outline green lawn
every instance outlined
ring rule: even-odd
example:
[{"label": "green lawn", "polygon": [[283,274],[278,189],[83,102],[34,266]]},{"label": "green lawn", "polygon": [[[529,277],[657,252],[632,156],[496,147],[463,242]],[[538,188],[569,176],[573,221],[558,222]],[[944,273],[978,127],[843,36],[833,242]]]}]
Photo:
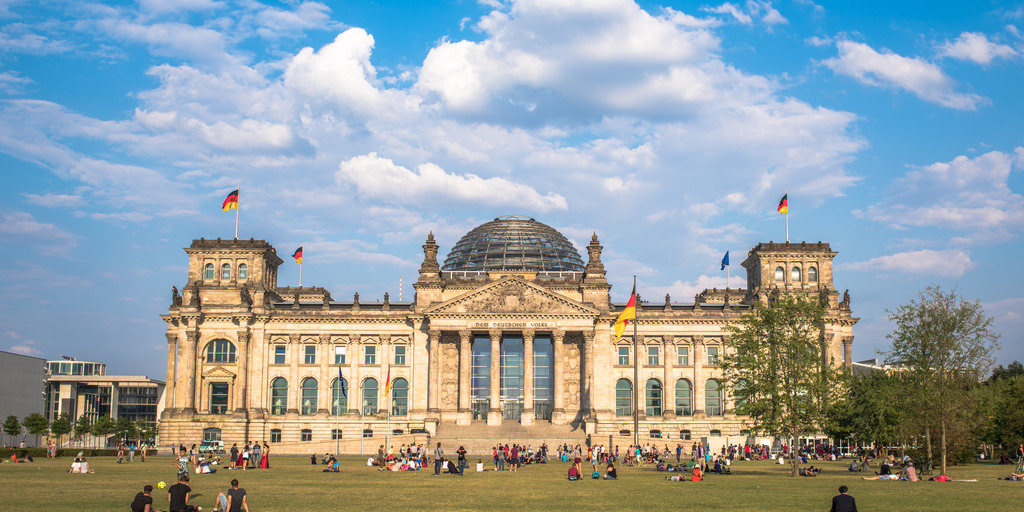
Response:
[{"label": "green lawn", "polygon": [[[311,467],[307,459],[275,457],[269,470],[230,471],[222,468],[216,475],[192,475],[193,502],[211,511],[216,493],[225,489],[232,478],[237,478],[248,492],[251,511],[417,510],[434,512],[456,510],[587,510],[641,510],[780,511],[827,510],[838,485],[847,485],[862,511],[895,511],[1023,510],[1024,483],[996,479],[1008,476],[1012,466],[979,464],[951,468],[951,478],[979,480],[954,483],[863,481],[858,474],[848,473],[843,463],[824,463],[824,470],[818,478],[790,478],[785,467],[759,462],[738,462],[732,466],[734,475],[710,476],[702,483],[665,481],[666,474],[650,469],[619,468],[620,481],[585,480],[571,483],[565,480],[566,463],[528,466],[515,473],[469,473],[462,477],[445,475],[434,477],[432,472],[382,473],[362,465],[355,459],[343,460],[343,474],[321,473],[322,466]],[[175,480],[175,472],[170,456],[164,455],[141,462],[117,465],[113,459],[95,458],[89,461],[96,474],[68,474],[69,459],[41,460],[31,464],[0,463],[0,501],[6,510],[123,511],[143,485]],[[166,491],[154,490],[154,500],[161,511],[166,509]]]}]

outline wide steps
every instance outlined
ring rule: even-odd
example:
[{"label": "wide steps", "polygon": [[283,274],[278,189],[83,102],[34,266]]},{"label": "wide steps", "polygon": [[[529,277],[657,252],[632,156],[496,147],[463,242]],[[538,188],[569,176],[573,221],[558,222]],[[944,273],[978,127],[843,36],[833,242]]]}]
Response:
[{"label": "wide steps", "polygon": [[431,438],[432,445],[439,441],[448,451],[463,445],[471,456],[490,456],[492,447],[498,444],[515,443],[532,446],[536,450],[545,442],[553,451],[555,446],[563,444],[585,444],[586,432],[581,428],[575,428],[570,425],[554,425],[547,423],[541,423],[530,426],[525,426],[518,423],[506,423],[496,426],[487,425],[483,420],[469,425],[457,425],[453,422],[438,423],[436,435]]}]

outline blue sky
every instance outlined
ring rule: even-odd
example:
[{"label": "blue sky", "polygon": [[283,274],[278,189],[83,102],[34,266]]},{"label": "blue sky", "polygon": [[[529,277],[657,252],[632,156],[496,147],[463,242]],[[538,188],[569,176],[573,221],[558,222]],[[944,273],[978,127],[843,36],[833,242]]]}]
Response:
[{"label": "blue sky", "polygon": [[[1002,334],[1001,364],[1024,358],[1024,280],[1014,258],[1022,252],[1024,141],[1024,2],[852,2],[833,5],[808,0],[713,2],[560,1],[326,2],[231,0],[146,0],[118,2],[0,0],[0,349],[52,358],[64,355],[108,362],[108,372],[164,377],[166,354],[163,322],[172,287],[186,284],[185,248],[193,238],[232,237],[234,214],[219,211],[226,192],[241,187],[240,237],[267,238],[283,256],[304,245],[303,284],[327,286],[335,298],[397,296],[400,277],[408,301],[427,232],[433,230],[444,254],[468,229],[502,214],[526,214],[559,229],[582,249],[593,231],[601,237],[614,300],[624,300],[634,273],[643,297],[688,302],[702,288],[726,285],[717,263],[731,249],[734,287],[742,283],[740,260],[757,242],[785,239],[785,224],[774,206],[789,191],[791,241],[828,241],[837,252],[835,286],[850,291],[857,324],[854,357],[865,360],[887,346],[885,311],[904,303],[930,283],[950,287],[983,304]],[[280,273],[280,285],[297,284],[298,270],[290,258]]]}]

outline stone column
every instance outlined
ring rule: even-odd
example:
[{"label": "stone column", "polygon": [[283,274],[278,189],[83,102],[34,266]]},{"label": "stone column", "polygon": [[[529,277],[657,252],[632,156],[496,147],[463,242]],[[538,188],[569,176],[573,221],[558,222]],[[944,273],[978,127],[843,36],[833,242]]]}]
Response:
[{"label": "stone column", "polygon": [[168,343],[167,368],[167,378],[165,386],[165,402],[164,406],[166,411],[172,411],[176,408],[175,391],[175,368],[177,357],[177,343],[178,339],[177,334],[168,332],[166,338]]},{"label": "stone column", "polygon": [[439,400],[440,375],[439,366],[441,361],[440,354],[440,344],[441,330],[431,330],[428,332],[429,338],[429,374],[428,407],[428,412],[438,416],[440,412],[438,404]]},{"label": "stone column", "polygon": [[585,413],[587,418],[593,418],[595,413],[593,405],[593,391],[594,363],[594,347],[595,333],[593,329],[583,331],[584,342],[582,348],[584,351],[583,358],[584,366],[581,376],[581,383],[583,384],[585,392],[581,399],[581,408]]},{"label": "stone column", "polygon": [[319,336],[319,354],[318,358],[320,369],[318,381],[318,396],[317,405],[318,413],[327,414],[331,414],[331,402],[332,394],[331,377],[329,371],[329,363],[334,363],[330,360],[331,335],[326,333],[321,333]]},{"label": "stone column", "polygon": [[361,338],[359,334],[351,334],[349,337],[349,343],[346,353],[347,361],[349,366],[348,381],[348,414],[357,416],[360,415],[362,394],[361,382],[358,370],[358,362],[360,354],[359,347]]},{"label": "stone column", "polygon": [[196,362],[196,356],[199,333],[195,330],[188,330],[186,333],[187,338],[185,354],[182,359],[185,364],[183,370],[182,375],[185,380],[185,391],[183,408],[189,412],[196,413],[196,408],[195,402],[197,383],[197,378],[198,370]]},{"label": "stone column", "polygon": [[663,382],[663,418],[666,420],[674,420],[676,417],[674,408],[675,404],[674,381],[672,377],[671,369],[674,363],[669,357],[670,349],[674,344],[674,336],[668,335],[662,337],[662,352],[663,356],[662,361],[664,367]]},{"label": "stone column", "polygon": [[461,425],[467,425],[471,423],[472,417],[472,413],[470,408],[471,402],[471,350],[472,332],[469,330],[459,330],[460,341],[459,354],[459,379],[458,410],[457,423]]},{"label": "stone column", "polygon": [[381,381],[381,386],[379,391],[378,414],[382,414],[386,415],[390,409],[390,402],[392,398],[389,393],[385,398],[384,391],[389,383],[387,380],[390,370],[391,361],[390,350],[390,342],[391,336],[387,334],[380,335],[380,348],[378,356],[383,377]]},{"label": "stone column", "polygon": [[491,340],[491,348],[490,405],[487,422],[488,425],[501,425],[502,419],[500,397],[500,346],[502,334],[502,330],[492,329],[489,333]]},{"label": "stone column", "polygon": [[534,330],[527,329],[522,332],[524,344],[524,387],[523,394],[524,408],[521,417],[521,424],[526,425],[532,425],[535,418],[534,404],[533,373],[533,345],[535,334]]},{"label": "stone column", "polygon": [[248,394],[248,369],[249,349],[251,334],[247,329],[237,331],[238,349],[236,353],[237,371],[237,375],[235,381],[235,414],[244,417],[248,408],[247,400]]},{"label": "stone column", "polygon": [[559,329],[552,332],[553,356],[553,399],[552,424],[564,424],[566,420],[564,406],[564,378],[563,369],[564,348],[563,344],[564,340],[565,332]]},{"label": "stone column", "polygon": [[854,338],[853,336],[846,336],[842,338],[844,365],[848,370],[852,370],[852,345]]},{"label": "stone column", "polygon": [[693,337],[693,414],[694,418],[699,419],[705,418],[704,387],[704,372],[703,368],[704,356],[704,336],[698,335]]},{"label": "stone column", "polygon": [[289,354],[291,359],[288,380],[288,395],[286,413],[291,414],[298,414],[301,397],[301,392],[300,383],[298,379],[299,372],[298,371],[299,360],[305,356],[300,351],[300,334],[289,334],[289,347],[286,354]]}]

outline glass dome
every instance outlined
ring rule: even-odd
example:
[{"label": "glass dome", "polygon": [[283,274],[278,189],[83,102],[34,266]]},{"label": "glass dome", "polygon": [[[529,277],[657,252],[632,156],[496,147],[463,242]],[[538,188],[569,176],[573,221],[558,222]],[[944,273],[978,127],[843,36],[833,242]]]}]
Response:
[{"label": "glass dome", "polygon": [[475,228],[461,238],[445,259],[442,271],[474,271],[497,270],[558,272],[583,272],[584,264],[579,254],[567,238],[553,228],[526,216],[510,215],[496,218]]}]

